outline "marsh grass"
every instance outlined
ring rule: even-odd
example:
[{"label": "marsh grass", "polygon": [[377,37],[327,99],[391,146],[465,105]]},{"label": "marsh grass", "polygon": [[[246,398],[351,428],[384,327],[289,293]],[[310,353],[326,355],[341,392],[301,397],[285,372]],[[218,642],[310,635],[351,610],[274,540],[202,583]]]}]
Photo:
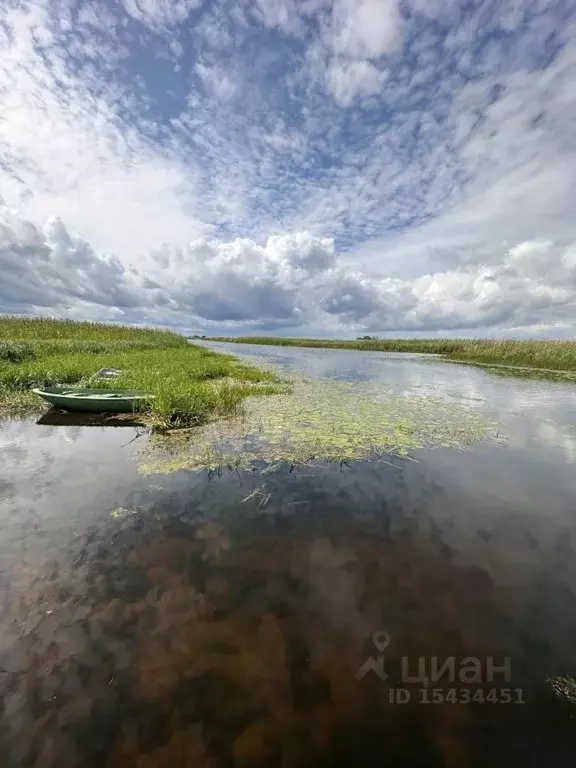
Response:
[{"label": "marsh grass", "polygon": [[118,389],[135,389],[148,391],[155,396],[146,413],[149,421],[158,428],[167,428],[198,425],[212,418],[232,413],[247,395],[264,394],[281,391],[280,379],[272,373],[243,364],[231,355],[223,355],[189,344],[184,337],[165,331],[38,318],[0,317],[0,415],[19,415],[38,408],[40,401],[30,390],[35,387],[65,385],[89,386],[92,375],[100,368],[116,368],[123,371],[122,377],[111,380],[98,380],[98,387]]},{"label": "marsh grass", "polygon": [[0,315],[0,340],[7,340],[16,341],[27,340],[36,342],[46,340],[54,341],[58,340],[75,341],[95,341],[103,343],[109,343],[115,341],[149,341],[162,346],[185,346],[187,342],[186,338],[180,335],[169,331],[144,327],[138,327],[83,321],[64,320],[48,317],[34,317],[14,315]]},{"label": "marsh grass", "polygon": [[16,363],[35,357],[35,350],[33,345],[28,342],[20,342],[4,340],[5,341],[0,340],[0,361]]},{"label": "marsh grass", "polygon": [[28,390],[12,391],[6,391],[2,389],[0,384],[0,420],[7,418],[21,418],[37,414],[40,415],[45,409],[45,405],[35,394]]},{"label": "marsh grass", "polygon": [[441,339],[405,339],[349,340],[295,339],[267,337],[212,337],[211,341],[220,341],[255,344],[340,349],[437,354],[454,361],[473,362],[529,369],[538,369],[552,373],[559,371],[576,371],[576,340],[503,340]]}]

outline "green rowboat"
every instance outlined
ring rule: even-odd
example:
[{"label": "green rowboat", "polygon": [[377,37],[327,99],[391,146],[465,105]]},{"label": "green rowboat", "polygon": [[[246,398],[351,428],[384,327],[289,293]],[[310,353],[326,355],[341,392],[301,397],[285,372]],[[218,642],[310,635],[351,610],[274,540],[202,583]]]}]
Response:
[{"label": "green rowboat", "polygon": [[92,388],[62,387],[47,387],[43,388],[33,388],[33,392],[56,407],[68,411],[111,413],[136,412],[144,403],[154,398],[151,394],[143,391],[125,390],[116,390]]}]

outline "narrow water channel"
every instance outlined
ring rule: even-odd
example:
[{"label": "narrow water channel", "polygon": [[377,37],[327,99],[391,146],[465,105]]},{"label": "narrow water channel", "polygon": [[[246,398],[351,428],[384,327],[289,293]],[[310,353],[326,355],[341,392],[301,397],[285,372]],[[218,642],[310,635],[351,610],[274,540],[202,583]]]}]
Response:
[{"label": "narrow water channel", "polygon": [[284,467],[268,475],[252,472],[141,474],[139,452],[149,438],[140,428],[37,424],[35,419],[0,423],[0,668],[2,765],[10,767],[282,766],[573,766],[576,743],[576,702],[554,694],[553,678],[576,675],[576,386],[507,377],[422,356],[215,344],[210,347],[280,366],[296,375],[377,384],[405,397],[433,396],[497,423],[498,439],[477,442],[468,449],[421,448],[408,458]]}]

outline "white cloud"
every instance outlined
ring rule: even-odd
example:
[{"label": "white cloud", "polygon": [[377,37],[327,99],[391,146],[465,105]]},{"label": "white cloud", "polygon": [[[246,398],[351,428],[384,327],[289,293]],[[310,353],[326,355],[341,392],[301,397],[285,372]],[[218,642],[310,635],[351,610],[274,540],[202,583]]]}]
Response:
[{"label": "white cloud", "polygon": [[[368,270],[403,275],[498,259],[506,247],[528,239],[574,239],[576,231],[573,209],[576,182],[572,169],[576,161],[576,140],[570,127],[576,122],[576,46],[568,44],[546,69],[506,71],[472,82],[460,81],[455,90],[447,78],[432,82],[435,66],[430,71],[432,100],[430,111],[397,112],[397,108],[411,99],[411,85],[403,85],[394,74],[383,84],[381,97],[390,111],[390,122],[368,138],[366,149],[356,153],[345,171],[336,168],[324,190],[332,211],[339,212],[349,228],[362,221],[365,244],[350,251],[350,259]],[[316,223],[327,217],[321,194],[316,205],[309,205],[300,223],[316,232]],[[370,236],[381,220],[407,224],[378,238]],[[424,68],[416,72],[420,78],[428,76]],[[345,220],[344,211],[354,212]]]},{"label": "white cloud", "polygon": [[344,107],[348,106],[360,95],[373,95],[378,93],[385,79],[385,74],[381,72],[368,61],[335,61],[330,67],[327,73],[328,81],[328,90],[332,93],[337,104]]},{"label": "white cloud", "polygon": [[201,0],[121,0],[122,4],[129,15],[135,19],[153,28],[169,26],[172,26],[185,20],[192,9],[196,8],[201,4]]},{"label": "white cloud", "polygon": [[208,323],[224,328],[249,328],[262,323],[304,330],[309,327],[330,330],[361,328],[377,331],[471,330],[496,325],[504,329],[545,323],[562,325],[576,317],[576,243],[564,247],[550,242],[523,242],[508,250],[498,266],[461,269],[424,275],[413,279],[378,278],[338,265],[333,240],[302,233],[270,236],[264,246],[246,238],[225,242],[196,239],[183,248],[163,247],[152,252],[139,269],[124,265],[113,255],[98,253],[85,241],[69,232],[59,218],[51,218],[42,229],[5,206],[0,208],[0,310],[37,311],[47,307],[62,314],[78,314],[80,308],[94,316],[120,313],[127,319],[163,318],[184,327]]},{"label": "white cloud", "polygon": [[69,233],[60,219],[53,217],[41,229],[6,206],[0,206],[0,308],[4,311],[67,311],[86,305],[103,308],[108,315],[113,308],[115,314],[121,314],[150,302],[162,301],[161,292],[156,289],[133,268],[125,268],[115,256],[96,253],[87,242]]},{"label": "white cloud", "polygon": [[175,59],[181,58],[184,52],[184,48],[181,43],[177,40],[172,40],[169,44],[169,48],[171,52]]},{"label": "white cloud", "polygon": [[87,25],[101,31],[110,33],[118,25],[118,19],[112,12],[110,8],[99,2],[86,2],[79,8],[77,19],[77,23],[82,26]]},{"label": "white cloud", "polygon": [[301,32],[303,28],[302,21],[297,4],[294,0],[257,0],[256,5],[262,20],[265,25],[272,27],[280,27],[285,31],[291,33],[297,33]]},{"label": "white cloud", "polygon": [[332,0],[256,0],[255,7],[257,15],[266,26],[280,28],[284,33],[300,35],[306,31],[306,21],[330,6]]},{"label": "white cloud", "polygon": [[270,319],[281,321],[291,319],[296,322],[309,311],[307,304],[310,286],[331,268],[334,262],[334,245],[332,240],[316,238],[307,233],[294,233],[285,235],[270,236],[263,247],[249,239],[239,239],[226,243],[202,240],[192,242],[184,249],[175,250],[167,248],[155,254],[156,262],[160,270],[155,278],[160,281],[171,273],[178,279],[178,286],[170,291],[171,298],[179,309],[202,319],[224,323],[232,321],[248,321]]},{"label": "white cloud", "polygon": [[328,93],[332,94],[339,107],[349,107],[358,96],[377,93],[385,75],[371,61],[395,50],[402,41],[402,23],[398,0],[307,0],[303,2],[295,0],[256,0],[263,23],[268,26],[280,28],[283,33],[303,38],[310,29],[312,18],[322,31],[320,39],[313,42],[308,51],[308,61],[312,66],[307,76],[325,81]]},{"label": "white cloud", "polygon": [[223,67],[216,65],[210,66],[199,62],[196,66],[196,71],[211,94],[219,101],[225,102],[230,101],[239,95],[239,87],[233,76]]},{"label": "white cloud", "polygon": [[[571,297],[574,271],[576,164],[576,13],[555,0],[526,4],[505,0],[496,8],[490,0],[464,5],[441,0],[409,0],[401,4],[372,0],[245,0],[228,13],[219,1],[191,16],[191,4],[132,0],[128,17],[122,6],[83,1],[75,15],[68,0],[26,0],[0,12],[0,151],[2,195],[17,212],[5,227],[4,268],[11,281],[2,305],[39,306],[121,314],[139,321],[194,318],[232,328],[317,328],[329,332],[485,328],[567,329],[576,317]],[[55,214],[65,223],[68,240],[44,225]],[[103,288],[115,278],[121,288],[116,309]],[[147,309],[133,293],[148,279],[160,286],[145,288]],[[79,271],[81,261],[85,294],[70,276]],[[28,259],[46,280],[36,280],[26,266]]]},{"label": "white cloud", "polygon": [[[0,32],[0,92],[2,100],[2,119],[0,123],[0,154],[7,177],[2,190],[5,199],[40,224],[56,211],[64,220],[73,221],[76,229],[99,249],[120,252],[125,257],[135,259],[152,245],[169,238],[177,244],[205,232],[207,227],[186,211],[196,198],[194,184],[179,161],[168,151],[158,151],[119,116],[119,111],[130,107],[130,96],[111,85],[103,87],[89,68],[78,78],[70,69],[61,47],[51,43],[40,47],[37,42],[39,31],[50,29],[49,9],[34,5],[26,11],[16,11],[6,16],[8,31]],[[104,43],[99,53],[108,58],[108,49]]]},{"label": "white cloud", "polygon": [[337,53],[358,59],[368,59],[377,58],[395,49],[401,40],[402,23],[397,0],[334,0],[330,29],[330,44]]}]

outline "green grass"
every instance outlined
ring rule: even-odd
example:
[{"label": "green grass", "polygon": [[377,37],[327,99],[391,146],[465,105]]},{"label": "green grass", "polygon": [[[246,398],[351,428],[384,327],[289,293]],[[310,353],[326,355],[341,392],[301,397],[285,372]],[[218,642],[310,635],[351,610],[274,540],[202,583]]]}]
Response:
[{"label": "green grass", "polygon": [[90,377],[100,368],[119,368],[125,373],[120,379],[98,380],[97,386],[118,389],[136,389],[149,391],[156,396],[146,415],[153,424],[163,427],[191,426],[233,412],[247,395],[273,393],[281,390],[278,377],[271,373],[242,364],[233,355],[223,355],[189,344],[185,337],[167,331],[92,323],[79,323],[42,318],[9,317],[0,317],[0,416],[18,415],[37,410],[41,401],[29,391],[34,387],[69,384],[88,385]]},{"label": "green grass", "polygon": [[168,331],[151,328],[134,327],[114,324],[97,323],[93,322],[64,320],[48,317],[33,317],[13,315],[0,315],[0,340],[20,341],[25,340],[33,341],[54,340],[78,341],[115,342],[148,341],[158,345],[171,346],[185,346],[188,342],[184,336]]},{"label": "green grass", "polygon": [[6,341],[0,341],[0,361],[4,361],[16,363],[35,357],[35,352],[34,345],[28,342]]},{"label": "green grass", "polygon": [[407,339],[351,340],[292,339],[268,337],[212,337],[213,341],[307,347],[438,354],[449,360],[508,366],[545,371],[576,372],[576,341],[544,340],[481,340],[459,339]]}]

